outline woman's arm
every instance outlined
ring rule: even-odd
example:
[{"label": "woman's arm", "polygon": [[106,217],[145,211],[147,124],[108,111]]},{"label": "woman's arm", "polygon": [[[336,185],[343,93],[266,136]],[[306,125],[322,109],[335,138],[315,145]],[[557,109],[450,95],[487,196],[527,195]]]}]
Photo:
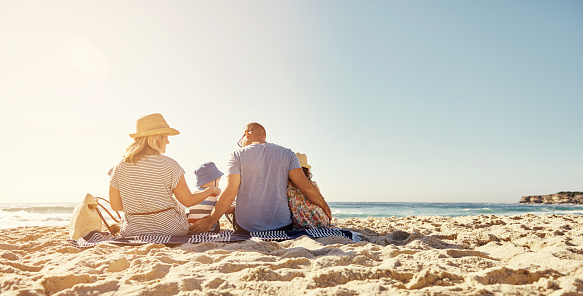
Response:
[{"label": "woman's arm", "polygon": [[178,184],[173,190],[174,194],[180,203],[187,207],[190,207],[194,205],[198,204],[203,201],[208,197],[212,195],[214,196],[220,194],[221,192],[220,188],[216,187],[209,187],[203,191],[191,193],[187,185],[183,174],[179,180]]},{"label": "woman's arm", "polygon": [[111,207],[114,211],[123,211],[123,209],[120,192],[119,190],[110,185],[109,192],[109,200]]},{"label": "woman's arm", "polygon": [[289,171],[289,177],[296,186],[306,197],[309,200],[314,204],[322,208],[327,216],[332,220],[332,214],[330,209],[323,197],[319,191],[306,177],[302,169],[300,168]]}]

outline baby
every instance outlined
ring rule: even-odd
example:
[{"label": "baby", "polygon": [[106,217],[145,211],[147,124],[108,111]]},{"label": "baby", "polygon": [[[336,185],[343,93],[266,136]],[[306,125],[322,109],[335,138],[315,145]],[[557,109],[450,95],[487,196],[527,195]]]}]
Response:
[{"label": "baby", "polygon": [[[196,178],[196,185],[200,191],[212,186],[217,187],[223,173],[217,169],[216,165],[212,162],[206,162],[194,171]],[[210,196],[197,205],[190,207],[188,218],[189,223],[194,223],[197,221],[210,215],[216,204],[218,196]],[[220,226],[217,222],[210,231],[218,233],[220,230]]]}]

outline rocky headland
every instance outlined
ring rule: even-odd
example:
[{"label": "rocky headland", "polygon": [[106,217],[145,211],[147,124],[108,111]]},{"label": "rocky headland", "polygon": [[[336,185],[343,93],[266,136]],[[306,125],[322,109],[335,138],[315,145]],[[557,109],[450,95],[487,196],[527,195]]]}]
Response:
[{"label": "rocky headland", "polygon": [[547,195],[523,196],[519,202],[520,203],[527,203],[534,204],[532,203],[553,204],[583,204],[583,192],[559,192],[559,193]]}]

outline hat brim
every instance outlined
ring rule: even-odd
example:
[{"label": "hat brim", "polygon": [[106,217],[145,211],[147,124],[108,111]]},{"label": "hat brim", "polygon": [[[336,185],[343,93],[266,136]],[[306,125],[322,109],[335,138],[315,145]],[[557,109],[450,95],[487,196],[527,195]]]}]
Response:
[{"label": "hat brim", "polygon": [[167,134],[171,135],[171,136],[180,134],[181,133],[177,130],[172,128],[159,128],[161,129],[156,129],[143,132],[139,133],[130,134],[130,137],[133,138],[156,135],[161,134]]},{"label": "hat brim", "polygon": [[307,164],[301,165],[303,168],[311,169],[311,166]]},{"label": "hat brim", "polygon": [[207,183],[217,179],[223,176],[224,174],[217,169],[217,171],[211,176],[207,176],[203,179],[197,179],[196,182],[196,186],[199,187],[200,187]]}]

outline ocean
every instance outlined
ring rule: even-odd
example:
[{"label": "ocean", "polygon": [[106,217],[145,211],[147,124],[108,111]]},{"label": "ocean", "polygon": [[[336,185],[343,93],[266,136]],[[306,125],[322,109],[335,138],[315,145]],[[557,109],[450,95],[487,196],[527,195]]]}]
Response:
[{"label": "ocean", "polygon": [[[346,218],[357,217],[361,218],[372,217],[389,217],[394,216],[398,217],[413,216],[440,216],[495,215],[513,215],[528,214],[543,215],[547,214],[564,215],[570,214],[583,215],[583,206],[567,204],[514,204],[492,203],[434,203],[400,202],[328,202],[334,217],[339,218]],[[68,225],[73,211],[79,203],[65,203],[23,204],[11,203],[13,204],[0,204],[0,229],[24,226],[55,226]]]}]

